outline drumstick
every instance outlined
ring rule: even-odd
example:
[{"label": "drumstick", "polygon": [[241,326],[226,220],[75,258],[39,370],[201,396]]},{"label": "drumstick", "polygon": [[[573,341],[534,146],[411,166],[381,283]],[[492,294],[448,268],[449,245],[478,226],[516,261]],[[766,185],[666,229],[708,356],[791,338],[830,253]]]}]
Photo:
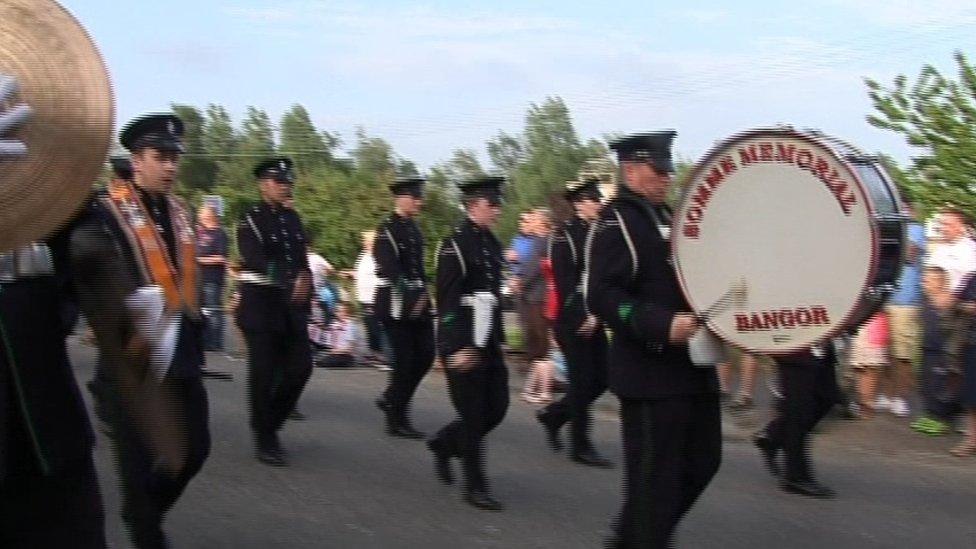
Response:
[{"label": "drumstick", "polygon": [[712,317],[723,312],[731,307],[742,307],[746,303],[748,295],[748,287],[744,279],[740,280],[732,284],[728,291],[721,296],[710,306],[698,315],[699,322],[705,322]]}]

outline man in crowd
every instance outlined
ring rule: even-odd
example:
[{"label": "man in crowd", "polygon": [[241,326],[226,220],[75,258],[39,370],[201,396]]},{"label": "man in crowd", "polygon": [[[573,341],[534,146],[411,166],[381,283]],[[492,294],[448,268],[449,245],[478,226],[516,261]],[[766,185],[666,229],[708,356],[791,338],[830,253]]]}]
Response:
[{"label": "man in crowd", "polygon": [[908,240],[901,272],[896,291],[889,299],[885,308],[888,318],[891,333],[889,338],[890,356],[893,362],[887,369],[887,396],[875,405],[879,408],[887,408],[895,415],[901,417],[909,416],[910,411],[907,401],[908,393],[912,385],[912,363],[916,358],[921,340],[921,330],[919,313],[922,299],[920,266],[925,254],[925,237],[923,225],[916,220],[913,204],[907,200],[904,205],[906,214],[910,219],[906,231]]},{"label": "man in crowd", "polygon": [[465,499],[471,505],[484,510],[502,510],[502,504],[492,497],[484,470],[484,437],[503,420],[509,404],[508,374],[502,351],[503,335],[500,304],[501,273],[503,260],[501,245],[489,228],[497,221],[501,207],[503,178],[488,177],[471,180],[459,185],[466,217],[440,244],[437,257],[436,287],[439,321],[438,352],[444,361],[451,400],[459,417],[439,431],[427,444],[435,459],[435,470],[439,479],[448,485],[454,481],[449,459],[461,457],[465,478]]},{"label": "man in crowd", "polygon": [[254,170],[263,201],[245,211],[237,227],[237,239],[242,265],[240,275],[240,303],[237,309],[237,322],[244,334],[248,349],[248,402],[250,410],[250,423],[255,440],[257,460],[270,465],[283,466],[288,463],[277,433],[294,408],[311,373],[312,359],[307,329],[312,281],[308,264],[305,233],[297,211],[284,205],[291,198],[294,176],[291,159],[275,158],[260,162]]},{"label": "man in crowd", "polygon": [[206,351],[222,351],[224,334],[223,295],[228,257],[228,240],[226,234],[219,224],[218,216],[211,205],[203,205],[198,212],[197,240],[198,244],[198,262],[200,266],[203,293],[202,298],[203,311],[207,321],[204,341]]},{"label": "man in crowd", "polygon": [[683,295],[670,260],[670,209],[664,204],[673,171],[671,148],[674,131],[634,135],[611,143],[621,165],[622,181],[613,200],[605,207],[587,245],[588,274],[585,299],[589,310],[613,330],[608,367],[609,387],[620,399],[625,462],[625,500],[617,524],[613,547],[666,547],[673,542],[674,529],[717,473],[721,458],[721,436],[718,385],[714,368],[694,367],[688,354],[687,341],[700,327]]},{"label": "man in crowd", "polygon": [[381,282],[374,248],[376,240],[377,232],[372,230],[361,233],[362,250],[356,260],[353,273],[355,284],[355,294],[360,306],[363,322],[367,334],[368,354],[367,359],[371,362],[378,365],[386,365],[387,359],[383,353],[384,339],[385,335],[383,321],[385,317],[376,307],[379,286]]},{"label": "man in crowd", "polygon": [[544,305],[546,293],[546,281],[542,271],[541,260],[545,257],[547,250],[547,242],[550,226],[548,211],[541,209],[533,209],[525,229],[528,240],[525,251],[519,258],[518,281],[516,299],[516,307],[519,314],[525,344],[524,348],[526,361],[530,364],[530,370],[540,368],[540,363],[548,360],[549,342],[549,323],[544,314]]},{"label": "man in crowd", "polygon": [[601,206],[598,178],[580,182],[572,182],[567,185],[564,195],[573,207],[575,215],[550,237],[548,254],[551,260],[559,304],[555,325],[556,340],[566,359],[569,379],[569,388],[564,398],[539,411],[537,417],[544,427],[551,445],[558,451],[563,447],[558,432],[567,422],[571,422],[571,459],[586,466],[609,467],[611,463],[596,451],[589,438],[590,406],[606,389],[607,379],[606,361],[607,339],[602,324],[587,310],[583,295],[583,281],[585,243],[592,223],[598,216]]},{"label": "man in crowd", "polygon": [[938,227],[940,239],[939,244],[933,245],[926,264],[939,267],[946,271],[949,277],[950,290],[954,294],[958,294],[966,282],[969,275],[976,271],[976,243],[966,233],[966,213],[953,206],[945,206],[939,213],[939,223]]},{"label": "man in crowd", "polygon": [[417,387],[432,365],[434,354],[434,336],[426,273],[424,267],[424,239],[413,218],[419,213],[423,203],[424,178],[400,178],[389,187],[394,196],[394,212],[379,227],[373,251],[380,281],[375,300],[375,312],[381,319],[392,348],[393,361],[389,384],[377,403],[386,415],[386,430],[388,435],[419,440],[425,436],[413,427],[409,415],[410,403]]}]

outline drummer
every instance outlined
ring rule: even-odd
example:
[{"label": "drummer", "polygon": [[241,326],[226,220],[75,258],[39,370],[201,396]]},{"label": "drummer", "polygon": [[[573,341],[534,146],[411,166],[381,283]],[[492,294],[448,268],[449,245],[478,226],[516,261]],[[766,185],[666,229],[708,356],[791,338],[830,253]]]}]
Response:
[{"label": "drummer", "polygon": [[590,311],[613,330],[608,367],[609,387],[620,399],[625,460],[625,499],[611,547],[666,547],[671,543],[676,526],[711,481],[721,462],[721,433],[718,383],[714,368],[692,365],[686,343],[699,327],[696,318],[681,291],[670,258],[671,211],[664,201],[671,184],[673,131],[633,135],[611,143],[618,156],[623,178],[614,198],[603,210],[587,247],[588,276],[586,302]]}]

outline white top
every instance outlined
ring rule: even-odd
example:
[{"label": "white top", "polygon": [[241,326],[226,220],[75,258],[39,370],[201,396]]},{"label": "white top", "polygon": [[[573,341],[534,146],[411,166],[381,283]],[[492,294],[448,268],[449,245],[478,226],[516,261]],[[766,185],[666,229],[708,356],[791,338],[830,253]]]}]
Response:
[{"label": "white top", "polygon": [[950,243],[940,243],[934,246],[925,264],[943,268],[947,271],[951,290],[954,294],[960,290],[968,275],[976,270],[976,242],[967,237],[961,237]]},{"label": "white top", "polygon": [[317,253],[313,252],[309,252],[307,255],[309,267],[312,273],[313,279],[313,284],[316,289],[323,286],[326,280],[326,272],[332,270],[331,264],[323,257]]},{"label": "white top", "polygon": [[373,304],[375,292],[379,279],[376,273],[376,264],[373,255],[364,252],[360,254],[355,264],[355,278],[356,296],[359,303],[366,304]]}]

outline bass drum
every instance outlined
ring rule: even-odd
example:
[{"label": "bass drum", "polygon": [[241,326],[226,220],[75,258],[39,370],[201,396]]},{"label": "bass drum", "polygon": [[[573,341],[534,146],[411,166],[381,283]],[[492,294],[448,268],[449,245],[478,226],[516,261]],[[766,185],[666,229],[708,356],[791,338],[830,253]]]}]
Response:
[{"label": "bass drum", "polygon": [[688,300],[715,334],[732,344],[754,353],[781,355],[800,351],[856,326],[876,311],[894,289],[901,267],[906,217],[902,214],[897,189],[877,159],[841,141],[816,132],[777,127],[745,131],[718,144],[695,166],[675,214],[672,230],[673,257],[680,284]]}]

